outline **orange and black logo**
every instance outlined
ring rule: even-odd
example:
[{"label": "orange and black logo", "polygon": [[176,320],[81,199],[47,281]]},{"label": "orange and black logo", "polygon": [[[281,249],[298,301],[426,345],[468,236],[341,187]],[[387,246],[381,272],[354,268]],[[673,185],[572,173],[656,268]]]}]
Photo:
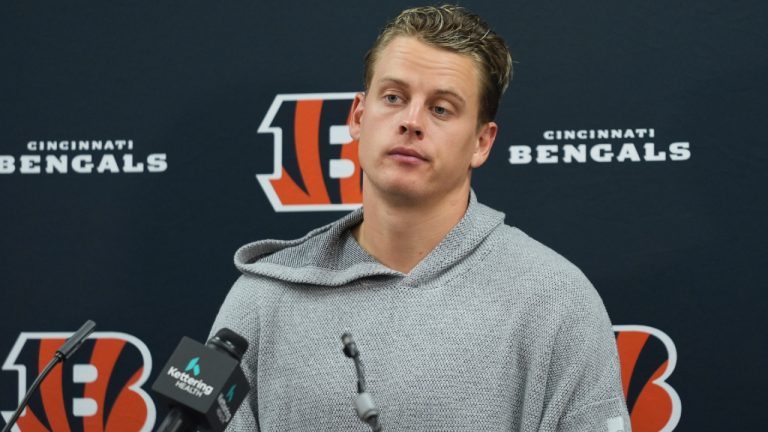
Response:
[{"label": "orange and black logo", "polygon": [[677,360],[676,348],[670,337],[660,330],[648,326],[632,325],[618,325],[613,327],[620,359],[623,390],[630,416],[633,432],[662,432],[672,431],[678,424],[681,414],[681,402],[677,393],[666,381],[674,370]]},{"label": "orange and black logo", "polygon": [[272,133],[274,141],[274,165],[272,174],[258,174],[257,179],[276,212],[294,211],[352,210],[362,204],[362,180],[358,157],[358,143],[350,137],[348,125],[351,105],[355,93],[321,93],[317,94],[285,94],[277,95],[258,129],[258,133]]},{"label": "orange and black logo", "polygon": [[[80,430],[88,432],[105,431],[150,431],[155,422],[156,414],[154,403],[150,397],[141,387],[147,380],[151,371],[151,359],[149,351],[145,344],[135,337],[123,333],[105,332],[95,332],[85,341],[77,352],[66,362],[56,365],[34,395],[16,425],[20,431],[59,431]],[[16,373],[18,380],[17,405],[30,385],[71,333],[21,333],[2,366],[5,375]],[[6,422],[17,406],[3,406],[2,416]]]}]

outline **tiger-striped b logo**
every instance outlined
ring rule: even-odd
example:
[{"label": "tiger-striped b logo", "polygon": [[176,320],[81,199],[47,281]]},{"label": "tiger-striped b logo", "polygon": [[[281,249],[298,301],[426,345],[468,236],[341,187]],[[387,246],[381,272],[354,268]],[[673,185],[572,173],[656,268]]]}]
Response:
[{"label": "tiger-striped b logo", "polygon": [[[151,357],[147,346],[139,339],[125,333],[109,332],[95,332],[90,335],[75,354],[64,363],[55,366],[32,399],[13,429],[23,431],[92,431],[121,432],[150,431],[154,424],[156,416],[155,406],[151,398],[141,387],[149,377],[151,370]],[[51,359],[56,351],[72,333],[45,332],[38,333],[26,332],[21,333],[2,366],[4,374],[15,372],[18,379],[17,404],[21,400],[29,385]],[[16,407],[3,406],[2,416],[7,422]]]},{"label": "tiger-striped b logo", "polygon": [[258,129],[258,133],[272,133],[274,138],[274,165],[272,174],[258,174],[257,178],[276,212],[294,211],[351,210],[362,204],[361,173],[357,155],[358,143],[349,136],[348,123],[351,105],[355,93],[320,93],[316,94],[285,94],[277,95]]},{"label": "tiger-striped b logo", "polygon": [[613,325],[620,360],[623,388],[631,420],[633,432],[671,432],[679,423],[681,412],[681,402],[677,393],[666,381],[673,371],[677,361],[677,352],[671,338],[663,332],[653,327],[638,325]]}]

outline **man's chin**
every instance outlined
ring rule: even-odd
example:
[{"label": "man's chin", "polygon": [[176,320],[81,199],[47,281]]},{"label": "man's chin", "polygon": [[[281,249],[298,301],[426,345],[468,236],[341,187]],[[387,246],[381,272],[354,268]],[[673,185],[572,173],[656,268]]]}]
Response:
[{"label": "man's chin", "polygon": [[[390,182],[389,184],[381,185],[373,188],[378,199],[385,200],[391,204],[407,206],[416,206],[422,204],[429,199],[430,195],[429,191],[421,185],[412,183]],[[366,188],[364,186],[364,197]]]},{"label": "man's chin", "polygon": [[434,191],[431,191],[422,185],[410,185],[395,184],[378,190],[378,199],[386,201],[391,205],[399,207],[416,207],[423,206],[439,198]]},{"label": "man's chin", "polygon": [[372,179],[366,176],[363,182],[363,193],[364,203],[369,200],[382,200],[396,206],[421,207],[430,205],[450,197],[469,196],[469,179],[463,184],[450,185],[446,183],[438,183],[434,181],[428,181],[426,176],[410,176],[400,173],[400,175],[390,175]]}]

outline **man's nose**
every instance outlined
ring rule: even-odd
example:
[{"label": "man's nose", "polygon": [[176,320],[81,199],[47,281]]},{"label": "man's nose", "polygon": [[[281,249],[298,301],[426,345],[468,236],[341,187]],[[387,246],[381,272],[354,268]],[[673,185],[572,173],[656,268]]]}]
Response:
[{"label": "man's nose", "polygon": [[419,105],[413,104],[408,110],[404,111],[404,114],[399,126],[399,130],[401,134],[411,134],[420,140],[423,137],[424,131],[424,121],[423,117],[424,113],[424,108]]}]

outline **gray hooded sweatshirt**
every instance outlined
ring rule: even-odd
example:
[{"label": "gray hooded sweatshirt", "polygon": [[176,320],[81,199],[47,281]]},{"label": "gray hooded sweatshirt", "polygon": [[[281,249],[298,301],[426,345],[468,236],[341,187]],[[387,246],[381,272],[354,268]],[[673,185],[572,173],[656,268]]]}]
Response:
[{"label": "gray hooded sweatshirt", "polygon": [[250,346],[243,359],[243,369],[253,388],[228,427],[232,431],[362,431],[371,430],[357,418],[352,405],[357,392],[354,363],[343,355],[340,335],[351,331],[364,361],[367,388],[381,412],[380,421],[386,431],[629,431],[615,342],[609,318],[596,291],[576,266],[519,230],[504,224],[504,215],[477,202],[473,192],[467,212],[440,244],[407,275],[388,268],[363,251],[349,231],[363,220],[362,208],[295,241],[263,240],[238,249],[234,262],[243,275],[237,280],[221,308],[211,333],[226,326],[248,339]]}]

